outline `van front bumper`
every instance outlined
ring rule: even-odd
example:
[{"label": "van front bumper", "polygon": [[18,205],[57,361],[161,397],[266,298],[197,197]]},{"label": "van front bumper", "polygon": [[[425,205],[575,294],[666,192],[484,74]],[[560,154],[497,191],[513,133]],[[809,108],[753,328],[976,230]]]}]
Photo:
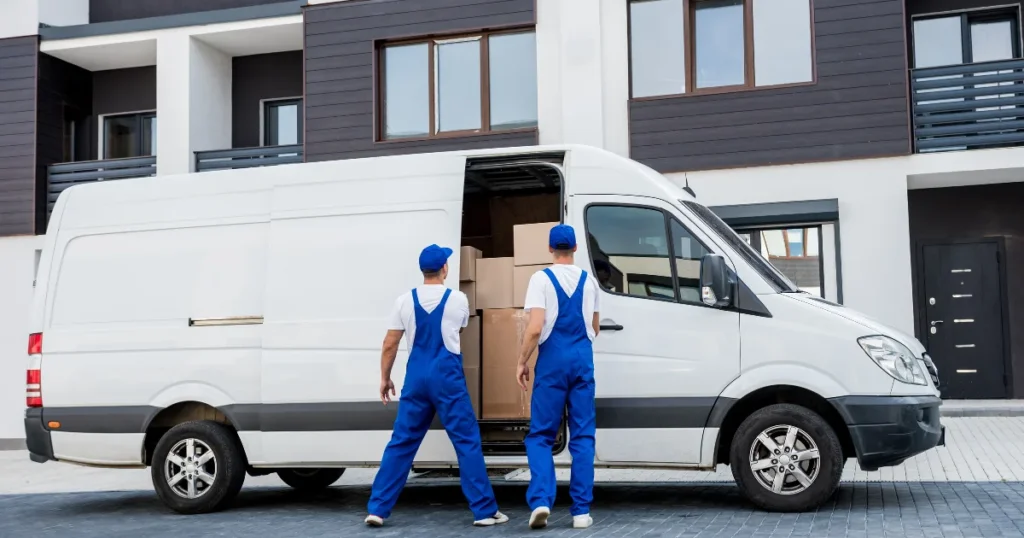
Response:
[{"label": "van front bumper", "polygon": [[26,443],[29,454],[31,460],[38,463],[54,460],[52,444],[50,431],[44,426],[42,408],[27,408],[25,414],[25,421],[24,419],[26,438]]},{"label": "van front bumper", "polygon": [[848,396],[829,400],[845,420],[861,469],[871,471],[884,467],[898,465],[907,459],[937,446],[943,445],[945,440],[945,430],[940,421],[941,398],[933,396]]}]

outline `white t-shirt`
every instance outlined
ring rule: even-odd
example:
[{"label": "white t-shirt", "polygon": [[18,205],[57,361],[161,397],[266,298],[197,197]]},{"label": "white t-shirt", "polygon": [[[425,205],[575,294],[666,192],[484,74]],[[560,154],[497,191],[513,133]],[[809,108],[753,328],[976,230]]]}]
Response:
[{"label": "white t-shirt", "polygon": [[[460,354],[460,330],[467,326],[470,312],[468,300],[465,294],[457,290],[452,290],[446,303],[441,323],[442,336],[446,349],[454,354]],[[391,317],[388,328],[392,330],[404,330],[408,348],[411,352],[415,340],[416,320],[415,305],[411,291],[404,294],[397,299]],[[416,288],[421,307],[428,313],[432,312],[439,304],[445,292],[448,288],[443,285],[423,285]]]},{"label": "white t-shirt", "polygon": [[[539,342],[544,342],[551,333],[558,315],[558,297],[550,278],[541,270],[532,276],[529,283],[525,299],[525,311],[534,308],[545,308],[545,321]],[[591,341],[596,337],[592,323],[594,313],[599,311],[599,288],[596,280],[588,271],[588,278],[583,291],[583,319],[586,325],[587,333]],[[571,297],[576,290],[583,270],[575,265],[558,264],[550,267],[565,294]]]}]

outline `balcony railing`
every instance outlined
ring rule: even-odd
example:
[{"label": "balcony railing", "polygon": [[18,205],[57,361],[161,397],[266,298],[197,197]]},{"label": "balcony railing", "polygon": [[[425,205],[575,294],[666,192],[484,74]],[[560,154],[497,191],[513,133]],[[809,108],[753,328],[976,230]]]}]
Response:
[{"label": "balcony railing", "polygon": [[913,110],[916,152],[926,152],[1024,145],[1024,59],[1006,60],[912,70]]},{"label": "balcony railing", "polygon": [[202,172],[216,170],[245,168],[295,163],[300,163],[303,159],[303,145],[293,145],[275,146],[196,152],[196,171]]},{"label": "balcony railing", "polygon": [[48,167],[48,211],[51,211],[59,196],[65,189],[77,184],[108,180],[134,178],[153,176],[156,172],[156,156],[151,156],[141,157],[53,164]]}]

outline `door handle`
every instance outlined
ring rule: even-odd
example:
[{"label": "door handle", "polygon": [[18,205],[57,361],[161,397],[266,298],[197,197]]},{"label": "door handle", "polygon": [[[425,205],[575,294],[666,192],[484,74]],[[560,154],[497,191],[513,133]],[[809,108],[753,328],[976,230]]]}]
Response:
[{"label": "door handle", "polygon": [[602,331],[620,331],[624,329],[623,326],[616,323],[612,320],[602,320],[599,325],[599,329]]},{"label": "door handle", "polygon": [[935,326],[943,323],[943,320],[935,320],[937,321],[932,321],[931,320],[930,325],[934,327]]}]

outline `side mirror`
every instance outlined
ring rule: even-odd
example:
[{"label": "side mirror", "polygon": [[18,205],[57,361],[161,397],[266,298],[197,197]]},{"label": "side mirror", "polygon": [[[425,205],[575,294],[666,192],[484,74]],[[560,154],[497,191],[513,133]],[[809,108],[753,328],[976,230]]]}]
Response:
[{"label": "side mirror", "polygon": [[721,255],[713,254],[707,254],[702,258],[700,278],[701,299],[704,305],[721,308],[732,305],[732,286],[729,281],[728,270],[725,260]]}]

